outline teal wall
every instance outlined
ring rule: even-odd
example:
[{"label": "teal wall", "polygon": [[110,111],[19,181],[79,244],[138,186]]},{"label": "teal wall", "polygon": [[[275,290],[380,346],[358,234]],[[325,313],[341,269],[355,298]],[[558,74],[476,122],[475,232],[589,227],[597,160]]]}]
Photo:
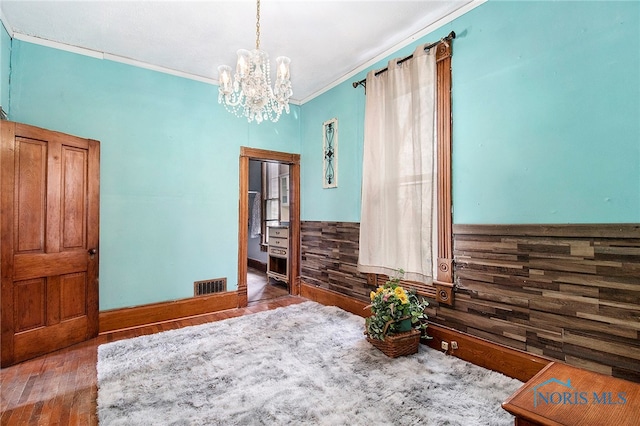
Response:
[{"label": "teal wall", "polygon": [[7,114],[9,113],[9,91],[10,65],[11,47],[12,41],[4,26],[4,24],[0,23],[0,105]]},{"label": "teal wall", "polygon": [[[250,124],[229,114],[217,104],[217,87],[202,83],[109,61],[104,61],[14,40],[12,46],[7,34],[1,30],[3,56],[11,48],[11,120],[101,140],[101,207],[100,310],[189,297],[195,280],[227,276],[231,290],[237,284],[238,158],[240,145],[301,154],[301,220],[359,221],[365,95],[362,88],[352,89],[351,82],[365,77],[365,71],[299,107],[276,123]],[[593,223],[640,222],[640,2],[512,2],[490,1],[388,57],[407,56],[420,43],[436,40],[453,30],[457,32],[453,58],[453,174],[455,223]],[[322,189],[322,122],[335,117],[339,119],[339,188]],[[8,95],[7,63],[2,62],[2,103]],[[370,68],[384,68],[386,59]]]},{"label": "teal wall", "polygon": [[[350,83],[345,83],[306,103],[302,107],[301,148],[301,220],[316,221],[336,221],[359,222],[360,218],[364,108],[365,95],[363,90],[354,90]],[[333,118],[338,118],[338,188],[323,189],[323,122]]]},{"label": "teal wall", "polygon": [[217,103],[217,86],[113,62],[101,60],[14,40],[12,56],[12,120],[94,139],[101,141],[100,310],[182,298],[193,296],[193,281],[227,276],[229,290],[237,288],[238,208],[239,155],[241,145],[288,152],[299,152],[299,106],[292,106],[292,112],[277,123],[248,124],[245,119],[236,118]]},{"label": "teal wall", "polygon": [[[640,222],[640,2],[555,2],[489,1],[372,67],[376,69],[384,67],[388,59],[409,54],[418,44],[436,40],[453,30],[457,33],[452,63],[453,83],[453,199],[455,223],[597,223]],[[350,82],[364,78],[366,71],[302,106],[302,219],[359,221],[364,104],[363,88],[353,89]],[[321,189],[322,147],[321,122],[335,116],[339,118],[339,189]]]}]

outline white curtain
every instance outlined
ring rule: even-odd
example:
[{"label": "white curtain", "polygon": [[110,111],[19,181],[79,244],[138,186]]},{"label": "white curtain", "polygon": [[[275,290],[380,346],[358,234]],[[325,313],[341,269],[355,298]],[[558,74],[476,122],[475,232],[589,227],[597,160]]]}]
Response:
[{"label": "white curtain", "polygon": [[366,80],[366,92],[362,194],[358,269],[360,272],[392,275],[397,268],[405,269],[405,279],[431,283],[434,275],[433,247],[437,247],[437,238],[434,231],[436,222],[435,159],[435,115],[436,83],[435,48],[425,52],[423,46],[418,46],[412,58],[399,64],[397,59],[388,62],[388,71],[375,76],[375,70],[368,73]]}]

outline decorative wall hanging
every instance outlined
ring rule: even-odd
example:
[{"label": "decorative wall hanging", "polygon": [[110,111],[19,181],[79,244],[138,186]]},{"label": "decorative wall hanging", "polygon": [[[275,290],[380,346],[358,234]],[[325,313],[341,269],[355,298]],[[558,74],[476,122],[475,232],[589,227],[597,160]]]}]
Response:
[{"label": "decorative wall hanging", "polygon": [[336,117],[323,123],[323,188],[336,188],[338,183],[338,121]]}]

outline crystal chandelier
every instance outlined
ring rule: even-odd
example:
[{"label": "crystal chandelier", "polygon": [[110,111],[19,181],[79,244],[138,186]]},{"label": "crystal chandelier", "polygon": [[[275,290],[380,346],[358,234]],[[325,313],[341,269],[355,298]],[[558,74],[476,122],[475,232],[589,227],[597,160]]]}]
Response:
[{"label": "crystal chandelier", "polygon": [[267,119],[277,123],[284,109],[289,114],[289,100],[292,94],[289,67],[290,61],[288,57],[281,56],[276,59],[277,72],[275,86],[271,87],[270,69],[268,55],[265,51],[260,50],[260,0],[257,0],[256,49],[251,51],[244,49],[237,50],[238,57],[235,74],[232,80],[231,73],[231,67],[224,65],[218,66],[219,80],[219,92],[218,101],[224,105],[228,111],[239,117],[244,115],[251,123],[254,119],[258,124]]}]

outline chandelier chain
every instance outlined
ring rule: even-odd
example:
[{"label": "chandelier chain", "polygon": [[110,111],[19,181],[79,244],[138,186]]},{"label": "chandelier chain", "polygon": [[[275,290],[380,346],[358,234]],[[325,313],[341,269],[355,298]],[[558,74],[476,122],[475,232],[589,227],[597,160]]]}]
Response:
[{"label": "chandelier chain", "polygon": [[256,50],[260,50],[260,0],[257,0],[257,5],[256,20],[257,18],[256,25]]}]

